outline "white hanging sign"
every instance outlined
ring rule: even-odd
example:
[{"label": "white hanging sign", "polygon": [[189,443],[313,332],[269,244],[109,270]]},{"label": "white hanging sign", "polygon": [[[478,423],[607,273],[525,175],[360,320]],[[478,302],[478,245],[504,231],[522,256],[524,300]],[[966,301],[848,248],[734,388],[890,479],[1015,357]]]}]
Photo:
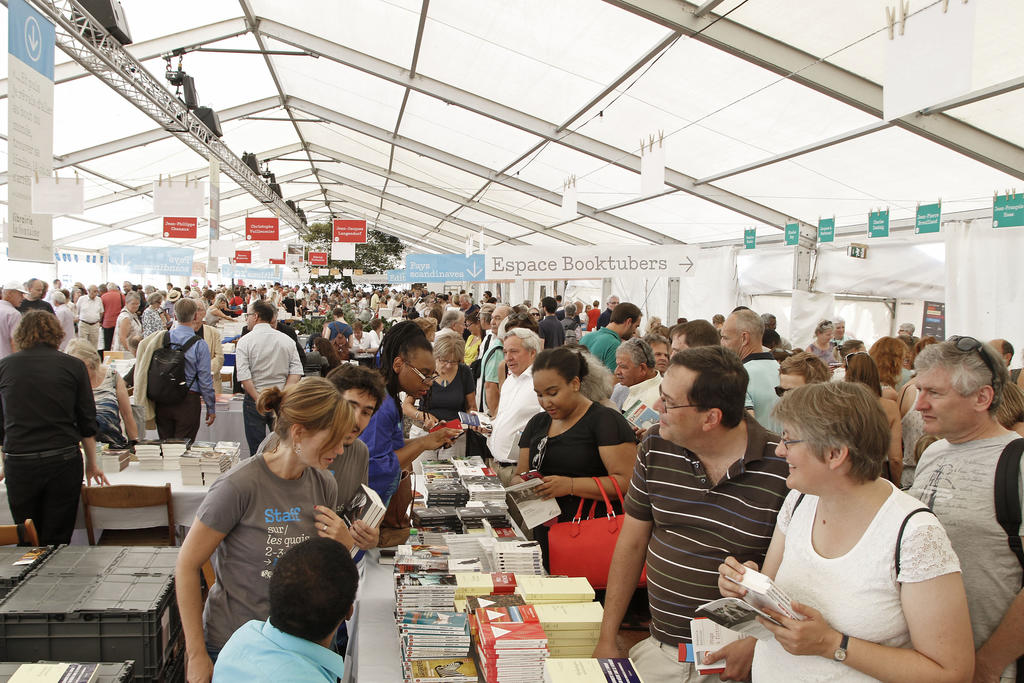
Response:
[{"label": "white hanging sign", "polygon": [[355,260],[355,243],[336,242],[332,242],[331,247],[331,260]]},{"label": "white hanging sign", "polygon": [[195,181],[174,181],[162,179],[153,183],[153,213],[162,216],[190,216],[201,217],[205,215],[204,206],[206,182],[202,183]]},{"label": "white hanging sign", "polygon": [[75,178],[62,178],[47,176],[36,177],[32,185],[32,214],[84,214],[84,184],[76,174]]},{"label": "white hanging sign", "polygon": [[663,132],[659,132],[658,136],[651,135],[641,147],[641,196],[648,196],[660,193],[664,189],[665,169],[665,160],[664,137]]},{"label": "white hanging sign", "polygon": [[649,245],[605,244],[588,246],[545,247],[542,253],[530,246],[495,245],[488,248],[485,259],[485,280],[551,279],[593,279],[617,277],[685,277],[695,275],[701,249],[688,245]]},{"label": "white hanging sign", "polygon": [[233,258],[236,250],[236,242],[228,240],[210,240],[210,254],[212,257]]},{"label": "white hanging sign", "polygon": [[559,216],[561,220],[566,221],[574,220],[578,215],[576,181],[574,175],[566,181],[563,186],[562,202]]}]

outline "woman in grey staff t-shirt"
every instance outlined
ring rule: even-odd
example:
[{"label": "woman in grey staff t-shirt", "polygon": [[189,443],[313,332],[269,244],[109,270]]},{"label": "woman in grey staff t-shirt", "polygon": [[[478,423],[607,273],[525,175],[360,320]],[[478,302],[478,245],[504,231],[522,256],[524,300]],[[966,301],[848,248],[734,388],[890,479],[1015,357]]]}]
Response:
[{"label": "woman in grey staff t-shirt", "polygon": [[[186,640],[188,682],[211,680],[214,658],[234,631],[251,619],[265,620],[269,614],[269,580],[277,560],[290,548],[316,535],[335,539],[351,550],[354,542],[347,526],[335,512],[338,485],[328,470],[354,426],[353,410],[329,381],[320,378],[308,378],[283,390],[271,387],[260,394],[259,411],[276,413],[275,432],[280,440],[275,448],[245,461],[217,479],[211,487],[182,546],[176,568],[177,598]],[[217,579],[202,609],[199,579],[200,569],[211,556]]]}]

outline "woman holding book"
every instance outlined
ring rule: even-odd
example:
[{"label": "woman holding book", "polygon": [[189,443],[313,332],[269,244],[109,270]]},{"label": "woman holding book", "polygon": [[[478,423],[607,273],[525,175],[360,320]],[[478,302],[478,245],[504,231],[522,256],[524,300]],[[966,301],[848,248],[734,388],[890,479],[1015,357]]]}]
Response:
[{"label": "woman holding book", "polygon": [[[784,430],[776,453],[789,463],[788,485],[792,490],[782,507],[762,571],[792,600],[791,608],[801,619],[792,619],[772,610],[764,610],[778,623],[757,619],[775,638],[755,642],[752,673],[753,681],[808,680],[864,680],[940,682],[970,680],[974,658],[973,641],[959,562],[940,523],[920,502],[880,477],[890,441],[887,419],[876,397],[863,385],[843,381],[802,386],[786,393],[773,411]],[[719,587],[724,597],[742,598],[747,591],[738,584],[747,568],[759,570],[752,562],[745,566],[729,556],[720,567]]]},{"label": "woman holding book", "polygon": [[[269,580],[278,559],[293,546],[313,536],[332,538],[351,550],[355,544],[347,525],[336,513],[338,486],[329,470],[355,425],[354,411],[331,381],[320,378],[307,378],[283,391],[274,386],[261,392],[258,410],[276,414],[274,447],[248,459],[216,479],[200,507],[180,550],[175,573],[177,597],[186,643],[188,682],[210,682],[215,657],[233,632],[251,619],[266,619],[269,613]],[[201,568],[211,558],[217,577],[203,608],[199,577]]]},{"label": "woman holding book", "polygon": [[[521,433],[518,473],[512,480],[513,484],[522,482],[521,475],[531,470],[539,471],[545,481],[538,489],[545,499],[556,498],[561,512],[556,521],[572,521],[582,499],[603,501],[602,488],[612,502],[616,514],[621,514],[615,482],[624,494],[628,487],[636,455],[636,444],[633,429],[620,412],[585,398],[579,389],[590,368],[582,353],[562,347],[542,351],[536,356],[532,368],[534,390],[543,411],[532,417]],[[534,528],[534,539],[541,544],[545,568],[549,568],[548,526]]]}]

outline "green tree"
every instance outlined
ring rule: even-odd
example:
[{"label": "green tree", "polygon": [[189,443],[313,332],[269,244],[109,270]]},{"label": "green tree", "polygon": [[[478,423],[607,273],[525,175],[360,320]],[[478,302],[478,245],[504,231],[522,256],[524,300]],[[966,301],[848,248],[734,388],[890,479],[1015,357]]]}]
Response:
[{"label": "green tree", "polygon": [[[329,267],[340,269],[361,269],[365,273],[381,273],[399,266],[402,253],[405,247],[398,238],[375,229],[369,229],[367,233],[367,243],[355,245],[355,260],[329,260]],[[325,251],[330,253],[333,234],[332,222],[317,222],[308,226],[308,232],[302,239],[311,251]],[[345,277],[340,281],[329,275],[310,278],[310,282],[316,284],[341,284],[345,287],[352,287],[351,278]]]}]

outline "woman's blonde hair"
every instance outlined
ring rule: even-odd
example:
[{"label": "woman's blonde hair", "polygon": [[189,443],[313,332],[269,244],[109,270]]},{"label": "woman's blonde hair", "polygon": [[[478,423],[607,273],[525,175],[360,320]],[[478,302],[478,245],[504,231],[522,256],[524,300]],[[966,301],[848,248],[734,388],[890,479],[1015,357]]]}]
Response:
[{"label": "woman's blonde hair", "polygon": [[435,359],[444,361],[449,360],[457,360],[461,362],[464,358],[465,354],[465,343],[459,334],[452,332],[445,332],[436,335],[433,345],[433,354]]},{"label": "woman's blonde hair", "polygon": [[351,433],[355,425],[353,410],[330,381],[317,377],[308,377],[283,390],[273,387],[264,390],[260,395],[257,408],[262,413],[273,412],[275,416],[274,432],[282,442],[290,442],[290,430],[293,425],[298,425],[310,432],[327,431],[324,447],[340,450],[339,446],[344,438]]},{"label": "woman's blonde hair", "polygon": [[90,343],[84,339],[75,339],[70,342],[66,348],[66,353],[83,361],[88,369],[95,371],[101,366],[101,360],[95,345]]}]

